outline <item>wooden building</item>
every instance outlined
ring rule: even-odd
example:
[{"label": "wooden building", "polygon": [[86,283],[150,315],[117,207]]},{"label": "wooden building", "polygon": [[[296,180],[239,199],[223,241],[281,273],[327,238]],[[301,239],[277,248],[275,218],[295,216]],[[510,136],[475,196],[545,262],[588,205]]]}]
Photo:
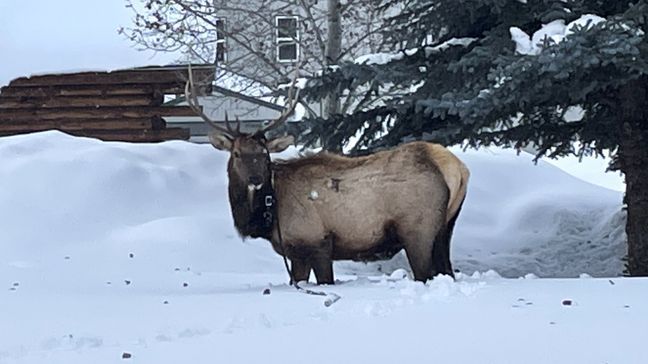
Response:
[{"label": "wooden building", "polygon": [[[86,72],[42,75],[15,79],[8,86],[0,88],[0,136],[4,136],[56,129],[73,135],[99,138],[108,141],[153,142],[175,139],[187,140],[191,136],[188,129],[179,127],[167,128],[165,117],[192,116],[196,115],[188,106],[174,105],[164,105],[165,95],[183,94],[187,76],[187,65],[136,68],[107,72]],[[214,70],[212,65],[192,65],[195,81],[205,95],[211,93]]]}]

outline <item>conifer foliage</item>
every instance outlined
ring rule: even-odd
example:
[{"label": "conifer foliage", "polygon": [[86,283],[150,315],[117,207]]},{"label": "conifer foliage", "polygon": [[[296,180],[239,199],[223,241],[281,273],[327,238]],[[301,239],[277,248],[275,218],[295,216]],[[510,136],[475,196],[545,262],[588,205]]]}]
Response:
[{"label": "conifer foliage", "polygon": [[[383,0],[383,8],[388,19],[384,34],[395,50],[393,54],[348,63],[309,82],[304,94],[312,98],[334,88],[354,99],[373,98],[377,101],[351,115],[340,115],[324,120],[311,120],[311,129],[304,139],[310,141],[323,135],[326,148],[356,140],[355,151],[369,150],[394,145],[408,139],[428,139],[448,145],[462,143],[469,146],[500,145],[517,148],[533,146],[538,158],[569,155],[588,156],[610,152],[613,162],[610,167],[624,172],[627,188],[625,200],[627,206],[628,270],[631,275],[648,275],[648,44],[645,31],[648,7],[645,1],[569,0]],[[555,24],[567,25],[589,13],[601,21],[582,21],[571,26],[565,36],[534,37],[529,43],[536,51],[523,49],[513,38],[525,33],[530,36]],[[348,94],[351,89],[363,89],[364,93]],[[565,117],[575,110],[578,117]]]}]

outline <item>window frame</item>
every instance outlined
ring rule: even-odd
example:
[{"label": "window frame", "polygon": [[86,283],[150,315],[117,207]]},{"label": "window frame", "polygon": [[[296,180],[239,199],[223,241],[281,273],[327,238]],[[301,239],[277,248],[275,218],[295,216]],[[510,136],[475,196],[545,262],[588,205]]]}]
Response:
[{"label": "window frame", "polygon": [[[217,64],[220,63],[226,64],[228,61],[227,33],[227,19],[223,17],[219,17],[216,21],[216,31],[215,54],[215,61]],[[219,60],[219,45],[222,45],[222,60]]]},{"label": "window frame", "polygon": [[[299,16],[295,15],[276,15],[275,18],[275,57],[277,62],[282,63],[294,63],[298,61],[300,57],[300,37],[299,20]],[[293,19],[295,22],[295,28],[294,37],[291,36],[287,37],[283,36],[283,37],[279,35],[280,29],[279,25],[280,21],[285,19]],[[286,58],[282,59],[280,49],[283,46],[293,46],[294,44],[295,50],[295,58],[288,59]]]}]

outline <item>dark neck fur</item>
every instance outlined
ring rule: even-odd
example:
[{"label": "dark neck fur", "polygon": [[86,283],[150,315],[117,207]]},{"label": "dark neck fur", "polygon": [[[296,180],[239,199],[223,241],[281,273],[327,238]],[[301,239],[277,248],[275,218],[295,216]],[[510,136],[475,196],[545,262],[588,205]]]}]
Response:
[{"label": "dark neck fur", "polygon": [[255,192],[252,209],[248,203],[247,190],[247,185],[238,179],[230,173],[229,176],[229,198],[235,226],[239,233],[242,237],[263,238],[271,241],[273,224],[267,224],[264,216],[264,212],[269,211],[274,215],[275,211],[275,205],[269,208],[265,207],[265,196],[270,195],[274,197],[271,181],[269,180],[265,182],[261,190]]}]

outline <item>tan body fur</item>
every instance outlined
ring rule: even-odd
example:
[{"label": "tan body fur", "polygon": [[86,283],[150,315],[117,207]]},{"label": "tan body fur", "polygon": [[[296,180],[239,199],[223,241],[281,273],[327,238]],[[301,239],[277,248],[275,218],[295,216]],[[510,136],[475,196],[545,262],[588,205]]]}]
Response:
[{"label": "tan body fur", "polygon": [[[465,196],[469,173],[464,164],[443,146],[422,142],[413,142],[394,149],[362,157],[351,158],[330,154],[322,154],[274,164],[274,186],[278,203],[278,218],[282,240],[274,230],[272,241],[275,250],[290,257],[294,265],[302,265],[301,269],[293,269],[296,279],[307,279],[306,271],[314,268],[318,281],[330,283],[332,279],[331,261],[339,259],[370,260],[380,257],[386,258],[405,247],[416,278],[424,280],[437,273],[452,274],[449,259],[449,240],[452,228],[447,226],[456,216]],[[442,234],[447,234],[447,250],[433,244],[443,244]],[[447,264],[438,262],[436,268],[430,268],[431,261],[447,260]],[[433,258],[433,248],[439,250]]]}]

